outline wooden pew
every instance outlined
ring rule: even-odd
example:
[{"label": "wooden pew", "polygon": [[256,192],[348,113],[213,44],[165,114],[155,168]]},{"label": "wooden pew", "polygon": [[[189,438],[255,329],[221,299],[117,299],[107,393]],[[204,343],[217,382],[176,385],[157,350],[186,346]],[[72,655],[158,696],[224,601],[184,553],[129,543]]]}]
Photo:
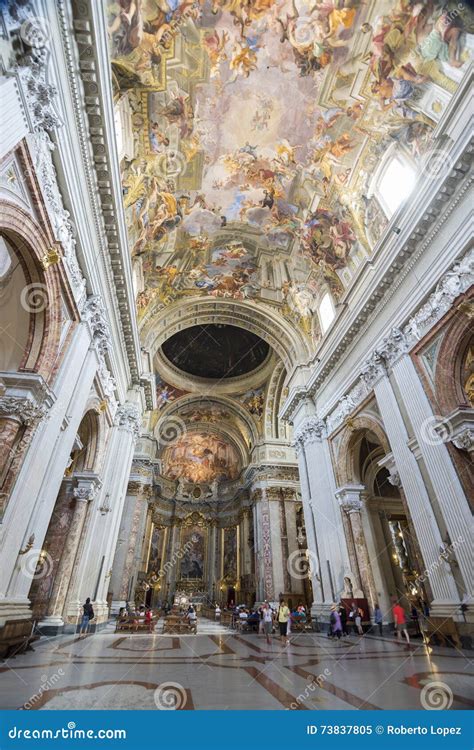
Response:
[{"label": "wooden pew", "polygon": [[426,618],[427,629],[425,631],[427,638],[431,644],[436,637],[440,640],[442,646],[449,646],[454,645],[461,650],[462,646],[455,623],[452,619],[448,619],[436,617]]}]

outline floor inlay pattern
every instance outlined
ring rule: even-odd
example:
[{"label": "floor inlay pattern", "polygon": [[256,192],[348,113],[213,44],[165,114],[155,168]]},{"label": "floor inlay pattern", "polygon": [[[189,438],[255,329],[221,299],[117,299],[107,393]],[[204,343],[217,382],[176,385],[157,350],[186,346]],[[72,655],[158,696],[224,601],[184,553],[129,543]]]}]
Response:
[{"label": "floor inlay pattern", "polygon": [[432,682],[443,682],[453,709],[466,709],[473,706],[470,689],[474,667],[470,654],[447,648],[429,649],[415,642],[409,650],[394,640],[373,638],[344,638],[339,643],[319,634],[293,634],[291,645],[282,646],[276,636],[268,646],[263,636],[235,634],[223,628],[213,628],[211,632],[180,636],[153,634],[124,635],[106,631],[82,638],[67,636],[41,639],[34,650],[0,665],[0,708],[5,709],[149,709],[160,708],[184,710],[205,709],[289,709],[293,710],[330,709],[423,709],[421,698],[424,689]]}]

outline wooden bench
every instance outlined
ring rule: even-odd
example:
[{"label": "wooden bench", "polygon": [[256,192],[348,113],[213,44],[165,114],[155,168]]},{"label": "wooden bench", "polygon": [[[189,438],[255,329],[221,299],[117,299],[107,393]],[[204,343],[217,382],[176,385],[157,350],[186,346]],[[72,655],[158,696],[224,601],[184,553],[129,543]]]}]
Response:
[{"label": "wooden bench", "polygon": [[300,618],[296,619],[291,618],[291,632],[294,633],[300,632],[304,632],[308,631],[312,629],[311,619],[308,615],[304,618]]},{"label": "wooden bench", "polygon": [[186,633],[197,633],[197,619],[192,622],[189,621],[185,615],[169,615],[165,620],[163,629],[163,633],[183,634]]},{"label": "wooden bench", "polygon": [[153,632],[159,619],[159,616],[154,616],[150,621],[146,621],[146,619],[135,616],[130,616],[123,618],[117,618],[115,632],[123,631],[138,632],[143,632],[143,631],[151,633]]},{"label": "wooden bench", "polygon": [[453,620],[435,617],[430,617],[425,619],[428,627],[425,631],[427,637],[430,643],[433,643],[433,638],[438,638],[441,642],[441,646],[453,645],[460,649],[463,648],[459,637],[455,622]]}]

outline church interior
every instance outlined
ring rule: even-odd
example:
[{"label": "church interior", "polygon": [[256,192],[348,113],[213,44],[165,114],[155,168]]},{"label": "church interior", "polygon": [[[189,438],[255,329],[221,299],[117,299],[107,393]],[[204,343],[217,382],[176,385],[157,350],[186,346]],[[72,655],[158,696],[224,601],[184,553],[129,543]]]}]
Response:
[{"label": "church interior", "polygon": [[0,708],[47,710],[66,708],[281,709],[425,708],[435,684],[445,709],[472,707],[473,591],[474,280],[472,184],[474,14],[467,2],[431,0],[54,0],[2,0],[0,34]]}]

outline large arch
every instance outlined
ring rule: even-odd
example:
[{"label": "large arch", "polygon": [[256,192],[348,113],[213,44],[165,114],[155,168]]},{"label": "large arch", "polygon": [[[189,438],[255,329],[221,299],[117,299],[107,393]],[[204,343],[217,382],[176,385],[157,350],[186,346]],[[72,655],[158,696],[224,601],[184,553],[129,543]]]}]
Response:
[{"label": "large arch", "polygon": [[163,342],[179,331],[195,325],[216,324],[226,324],[243,328],[256,334],[266,341],[280,357],[289,372],[296,364],[308,362],[311,353],[308,342],[300,331],[275,311],[265,305],[243,300],[232,300],[209,298],[196,298],[174,303],[165,309],[160,309],[160,303],[156,303],[146,314],[141,322],[141,335],[144,348],[153,356]]}]

